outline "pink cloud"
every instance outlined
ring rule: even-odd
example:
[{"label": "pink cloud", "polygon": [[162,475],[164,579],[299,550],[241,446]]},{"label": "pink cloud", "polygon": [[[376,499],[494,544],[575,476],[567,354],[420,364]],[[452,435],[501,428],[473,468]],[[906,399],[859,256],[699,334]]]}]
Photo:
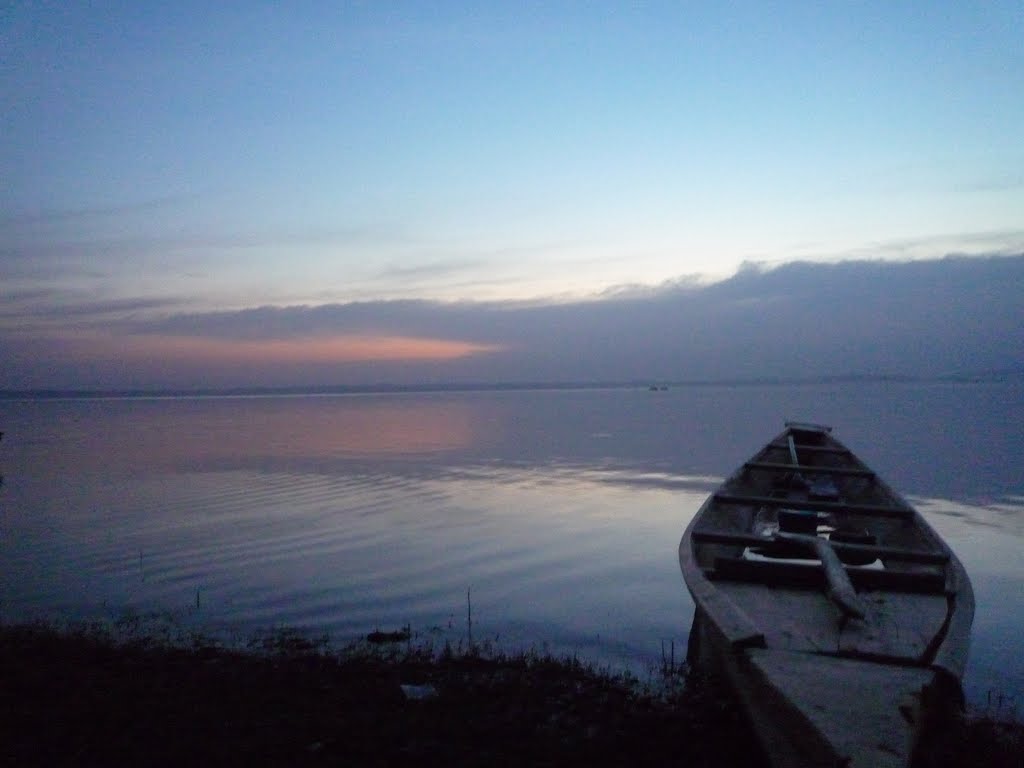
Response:
[{"label": "pink cloud", "polygon": [[155,358],[169,361],[234,364],[241,363],[321,364],[369,362],[444,361],[500,351],[503,346],[447,339],[391,335],[342,335],[334,336],[263,340],[232,340],[177,336],[132,336],[111,340],[92,339],[84,344],[90,356],[100,355],[136,359]]}]

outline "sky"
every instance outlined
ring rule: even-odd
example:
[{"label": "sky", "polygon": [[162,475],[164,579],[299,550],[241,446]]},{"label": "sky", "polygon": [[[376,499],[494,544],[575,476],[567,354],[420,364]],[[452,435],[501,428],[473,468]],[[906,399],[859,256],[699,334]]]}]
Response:
[{"label": "sky", "polygon": [[[799,317],[818,330],[820,349],[846,349],[845,373],[1022,366],[1018,289],[1024,234],[1024,7],[1019,2],[707,3],[289,3],[177,3],[6,2],[0,19],[0,387],[183,387],[473,380],[682,379],[702,370],[725,378],[804,370],[788,351],[758,352],[781,275],[805,281],[780,288],[789,297],[815,284],[878,336],[855,342],[833,334],[835,303]],[[921,317],[932,315],[906,278],[912,274],[944,287],[953,273],[968,287],[947,297],[966,314],[920,356]],[[924,313],[882,325],[864,313],[885,297],[848,298],[866,279]],[[742,287],[743,323],[694,310]],[[641,318],[663,330],[652,337]]]}]

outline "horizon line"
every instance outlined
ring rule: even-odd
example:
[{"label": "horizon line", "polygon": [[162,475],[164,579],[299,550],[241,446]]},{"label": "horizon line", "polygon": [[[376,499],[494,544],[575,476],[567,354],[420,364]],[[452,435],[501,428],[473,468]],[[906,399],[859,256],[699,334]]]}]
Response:
[{"label": "horizon line", "polygon": [[208,387],[63,388],[59,387],[13,388],[0,388],[0,400],[109,399],[153,398],[313,396],[421,393],[603,389],[644,389],[661,391],[671,387],[746,386],[800,386],[834,383],[974,383],[1024,378],[1024,367],[992,370],[959,372],[936,375],[878,374],[847,373],[823,376],[795,377],[718,378],[710,379],[670,380],[652,378],[620,380],[568,381],[513,381],[491,382],[472,381],[395,383],[267,386],[252,385]]}]

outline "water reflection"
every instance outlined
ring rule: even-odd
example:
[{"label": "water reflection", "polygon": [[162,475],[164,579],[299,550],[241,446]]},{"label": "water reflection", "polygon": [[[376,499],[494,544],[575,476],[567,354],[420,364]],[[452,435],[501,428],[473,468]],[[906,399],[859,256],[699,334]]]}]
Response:
[{"label": "water reflection", "polygon": [[950,536],[959,539],[969,539],[971,526],[977,526],[989,529],[996,533],[1024,540],[1024,497],[1016,496],[1006,496],[1001,499],[982,504],[971,504],[944,499],[912,497],[912,501],[917,508],[934,520],[942,520],[941,526],[948,531]]},{"label": "water reflection", "polygon": [[473,403],[447,398],[364,397],[347,397],[140,399],[24,403],[10,421],[9,450],[21,452],[23,463],[51,466],[55,472],[158,470],[204,471],[243,467],[272,469],[303,464],[310,466],[339,460],[423,456],[470,449],[484,422]]},{"label": "water reflection", "polygon": [[[679,536],[709,491],[793,416],[833,423],[843,439],[894,487],[909,495],[963,560],[975,587],[978,607],[966,687],[973,702],[983,701],[989,687],[1024,697],[1024,665],[1015,650],[1024,622],[1019,586],[1024,578],[1024,488],[1015,463],[992,458],[1022,454],[1020,385],[836,387],[712,387],[649,393],[645,390],[453,393],[344,397],[231,398],[0,403],[2,485],[0,489],[0,608],[4,619],[40,612],[76,615],[128,606],[174,611],[185,620],[238,632],[280,623],[317,627],[342,638],[406,623],[459,637],[467,586],[473,588],[474,632],[525,645],[537,643],[634,668],[659,661],[662,640],[683,644],[693,611],[675,560]],[[963,452],[965,438],[988,452]]]},{"label": "water reflection", "polygon": [[664,637],[682,643],[690,607],[673,558],[651,554],[671,552],[688,515],[694,514],[706,493],[689,489],[704,479],[632,477],[623,472],[473,468],[432,478],[373,475],[341,477],[236,471],[139,478],[128,500],[117,487],[99,484],[80,488],[59,512],[51,507],[43,535],[29,536],[30,547],[4,552],[6,569],[17,577],[3,589],[7,615],[57,611],[81,614],[107,606],[178,610],[182,619],[241,633],[278,623],[323,628],[339,638],[359,636],[375,626],[442,627],[459,637],[465,589],[474,589],[474,632],[516,645],[550,644],[553,649],[629,665],[655,660]]},{"label": "water reflection", "polygon": [[912,499],[915,504],[950,545],[964,564],[975,592],[976,606],[971,649],[965,682],[969,702],[982,707],[990,691],[1009,695],[1019,702],[1024,698],[1024,668],[1019,651],[1019,641],[1024,623],[1024,607],[1021,603],[1021,586],[1024,581],[1024,499],[1014,496],[987,505],[975,505],[940,499]]}]

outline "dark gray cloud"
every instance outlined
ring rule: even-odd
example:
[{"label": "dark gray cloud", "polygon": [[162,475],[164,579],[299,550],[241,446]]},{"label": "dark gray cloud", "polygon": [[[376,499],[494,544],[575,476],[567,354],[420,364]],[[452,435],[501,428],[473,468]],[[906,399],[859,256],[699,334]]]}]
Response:
[{"label": "dark gray cloud", "polygon": [[[287,339],[346,334],[379,334],[448,339],[501,346],[500,351],[441,362],[393,362],[292,365],[287,371],[273,365],[205,371],[197,364],[185,378],[166,367],[135,371],[132,380],[150,385],[221,384],[258,385],[462,381],[703,380],[819,377],[855,374],[926,376],[1024,367],[1024,254],[1010,257],[959,257],[902,263],[863,261],[830,264],[793,263],[771,269],[748,264],[727,280],[702,287],[687,279],[644,290],[624,290],[596,300],[557,304],[402,301],[381,301],[315,306],[265,307],[234,311],[176,314],[157,320],[119,320],[109,331],[139,339],[153,335],[239,340]],[[74,384],[74,370],[67,370],[62,386]],[[35,364],[31,350],[22,350],[22,361]]]},{"label": "dark gray cloud", "polygon": [[18,301],[6,301],[4,296],[0,294],[0,306],[14,306],[10,309],[0,309],[0,318],[18,318],[26,320],[43,319],[58,322],[62,320],[83,321],[109,321],[112,316],[121,317],[135,313],[181,306],[182,301],[172,298],[157,298],[117,299],[98,301],[69,302],[59,292],[41,291],[26,291],[19,294],[22,298]]},{"label": "dark gray cloud", "polygon": [[[1024,230],[1017,228],[958,233],[954,235],[933,235],[918,237],[892,238],[863,244],[858,247],[837,252],[824,248],[817,254],[818,258],[833,261],[855,261],[881,259],[901,260],[924,259],[931,254],[1009,256],[1018,254],[1024,245]],[[806,245],[805,253],[813,252],[813,246]]]}]

